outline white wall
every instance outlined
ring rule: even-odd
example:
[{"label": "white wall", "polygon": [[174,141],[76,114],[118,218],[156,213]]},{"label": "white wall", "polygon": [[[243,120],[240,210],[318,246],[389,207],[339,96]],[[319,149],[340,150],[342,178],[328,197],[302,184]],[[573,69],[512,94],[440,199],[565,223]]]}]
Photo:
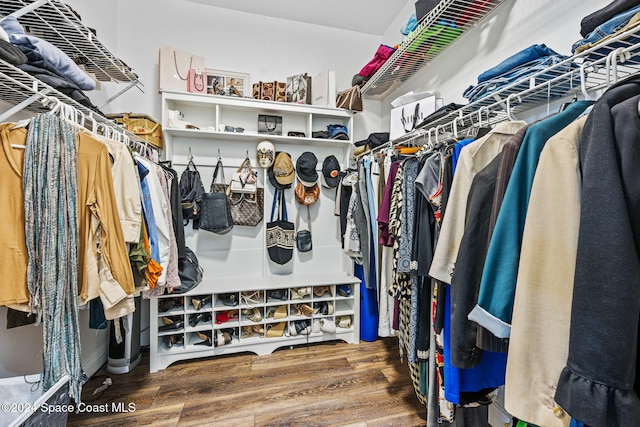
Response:
[{"label": "white wall", "polygon": [[[379,41],[379,37],[365,34],[223,9],[182,0],[122,0],[106,2],[102,0],[69,0],[69,4],[80,13],[85,23],[97,29],[99,38],[116,44],[104,44],[133,68],[144,84],[145,94],[133,88],[105,108],[104,112],[119,112],[126,111],[146,113],[159,119],[161,110],[158,90],[158,48],[164,44],[205,57],[207,68],[249,73],[251,81],[285,81],[288,76],[305,72],[312,76],[324,70],[331,69],[336,71],[336,87],[340,90],[351,86],[351,79],[372,56]],[[107,92],[117,93],[123,85],[108,84]],[[114,9],[118,11],[117,25],[110,21]],[[377,111],[377,102],[370,108]],[[358,129],[354,136],[359,139]]]},{"label": "white wall", "polygon": [[[43,366],[42,360],[43,342],[41,325],[37,326],[30,325],[6,330],[6,307],[0,307],[0,378],[17,376],[42,372]],[[95,330],[89,329],[89,315],[88,310],[81,310],[79,316],[82,365],[88,375],[95,373],[107,360],[107,330]]]}]

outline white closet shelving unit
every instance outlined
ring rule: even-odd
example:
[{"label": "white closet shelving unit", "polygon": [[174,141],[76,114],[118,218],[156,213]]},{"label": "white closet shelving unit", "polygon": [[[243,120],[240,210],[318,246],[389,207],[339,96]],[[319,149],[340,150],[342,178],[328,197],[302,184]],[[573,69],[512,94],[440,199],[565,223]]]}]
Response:
[{"label": "white closet shelving unit", "polygon": [[423,18],[415,30],[411,32],[392,55],[368,81],[362,88],[363,96],[373,99],[382,99],[407,81],[439,55],[449,46],[454,43],[469,30],[477,25],[505,0],[442,0]]},{"label": "white closet shelving unit", "polygon": [[545,115],[552,113],[558,101],[572,98],[589,99],[596,99],[600,93],[619,80],[640,72],[640,27],[636,27],[554,65],[527,77],[514,82],[487,96],[465,105],[459,109],[422,125],[417,129],[394,141],[390,141],[390,145],[413,143],[422,145],[429,139],[434,142],[454,134],[463,135],[469,128],[498,123],[538,109]]},{"label": "white closet shelving unit", "polygon": [[[227,183],[247,154],[259,173],[259,187],[264,188],[263,220],[257,227],[235,226],[229,234],[218,235],[186,226],[186,244],[195,252],[204,271],[204,280],[186,295],[176,297],[180,307],[165,313],[161,308],[172,295],[151,298],[150,372],[164,369],[174,361],[241,352],[268,354],[281,347],[333,340],[342,340],[349,343],[359,343],[359,279],[353,276],[352,261],[342,252],[339,219],[334,213],[335,189],[322,188],[318,202],[310,207],[313,248],[311,252],[301,253],[294,249],[293,260],[283,266],[270,262],[266,248],[265,224],[270,218],[274,190],[268,180],[266,171],[257,166],[256,145],[263,140],[271,141],[278,151],[288,151],[294,163],[303,151],[312,151],[318,159],[317,169],[320,176],[324,158],[332,154],[346,168],[352,148],[353,122],[352,113],[348,110],[236,97],[167,92],[162,94],[162,119],[166,157],[180,174],[191,155],[200,172],[206,190],[210,187],[214,167],[220,154],[223,161]],[[305,320],[312,322],[317,319],[340,320],[348,319],[348,327],[337,327],[336,332],[317,332],[307,335],[268,337],[265,331],[283,321],[287,332],[291,322]],[[282,116],[282,135],[258,134],[258,114]],[[326,130],[328,124],[342,124],[349,130],[349,140],[312,138],[312,132]],[[196,345],[204,339],[198,333],[207,333],[214,336],[221,330],[234,330],[235,336],[230,344],[216,346]],[[300,225],[306,227],[306,209],[296,203],[292,189],[285,192],[289,220],[295,223],[296,215],[300,214]],[[332,313],[298,316],[294,305],[304,303],[311,306],[326,302],[334,308]],[[184,120],[200,129],[190,129],[170,127],[169,110],[181,111]],[[312,293],[301,300],[294,298],[296,288],[315,288],[328,285],[332,291],[319,296]],[[230,310],[240,310],[239,318],[216,324],[216,317]],[[188,321],[200,312],[211,312],[211,319],[192,326]],[[278,319],[267,317],[270,310],[286,306],[286,316]],[[262,320],[253,320],[241,310],[255,308],[260,311]],[[162,331],[166,319],[181,322],[180,328]],[[231,294],[240,304],[234,307],[224,305],[225,296]],[[267,291],[280,290],[285,299],[267,298]],[[207,297],[210,301],[198,310],[192,300]],[[339,285],[348,286],[349,296],[340,296],[337,290]],[[224,125],[244,129],[244,132],[224,132]],[[243,328],[254,326],[256,331],[242,337]],[[256,294],[251,302],[243,301],[242,294]],[[289,131],[303,132],[305,137],[286,136]],[[167,345],[172,338],[176,343]]]}]

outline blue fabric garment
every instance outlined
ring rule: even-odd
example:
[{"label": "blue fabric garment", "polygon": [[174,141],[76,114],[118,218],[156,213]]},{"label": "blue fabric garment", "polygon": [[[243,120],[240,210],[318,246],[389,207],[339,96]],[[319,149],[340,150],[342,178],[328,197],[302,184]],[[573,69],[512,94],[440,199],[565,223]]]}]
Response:
[{"label": "blue fabric garment", "polygon": [[[373,242],[372,247],[372,254],[373,258],[370,264],[371,268],[370,279],[373,283],[369,287],[377,290],[377,285],[378,245],[374,243],[377,242],[377,222],[373,220],[369,222],[371,234],[370,241]],[[369,218],[377,218],[377,214],[376,203],[374,199],[374,193],[371,178],[371,161],[369,158],[365,158],[363,164],[365,168],[365,180],[368,202],[368,208],[370,213]]]},{"label": "blue fabric garment", "polygon": [[378,340],[378,315],[377,290],[373,288],[368,288],[365,282],[365,278],[363,266],[354,262],[354,275],[361,280],[360,287],[360,339],[364,341],[371,342]]},{"label": "blue fabric garment", "polygon": [[577,420],[571,418],[570,427],[585,427],[583,423]]},{"label": "blue fabric garment", "polygon": [[499,387],[505,383],[507,353],[500,353],[484,351],[480,363],[473,368],[467,369],[460,369],[455,367],[451,362],[451,304],[450,285],[445,285],[444,339],[444,371],[445,375],[444,382],[445,398],[452,403],[461,404],[460,392],[476,392],[484,389]]},{"label": "blue fabric garment", "polygon": [[503,201],[489,246],[482,276],[477,304],[468,316],[469,319],[479,324],[499,338],[508,338],[510,333],[516,281],[524,226],[532,184],[540,154],[547,140],[581,115],[593,101],[576,101],[568,106],[564,111],[530,126],[527,130],[506,189]]},{"label": "blue fabric garment", "polygon": [[407,22],[402,28],[401,30],[401,34],[406,35],[407,35],[416,28],[418,24],[416,15],[415,13],[410,16],[410,17]]},{"label": "blue fabric garment", "polygon": [[140,162],[136,161],[140,178],[141,185],[143,216],[149,238],[149,242],[151,250],[151,258],[160,264],[160,257],[157,232],[153,210],[149,186],[148,187],[147,177],[149,170],[143,165]]},{"label": "blue fabric garment", "polygon": [[485,71],[478,76],[478,84],[490,80],[494,78],[528,63],[550,56],[559,54],[543,44],[535,44],[524,49],[504,60],[497,65]]},{"label": "blue fabric garment", "polygon": [[573,54],[578,47],[591,43],[596,43],[606,37],[614,33],[618,30],[626,25],[636,13],[640,12],[640,4],[634,7],[620,13],[599,26],[590,33],[584,38],[574,43],[571,50]]},{"label": "blue fabric garment", "polygon": [[455,144],[453,148],[451,157],[452,161],[452,173],[455,174],[455,171],[460,153],[463,147],[469,144],[475,140],[474,138],[469,138],[461,141]]},{"label": "blue fabric garment", "polygon": [[[561,66],[554,67],[554,72],[541,72],[568,59],[570,57],[558,54],[555,54],[537,59],[521,65],[489,80],[487,80],[475,86],[470,86],[464,91],[463,96],[472,102],[498,91],[512,84],[538,73],[541,73],[536,76],[536,83],[538,84],[557,76],[559,72],[565,72],[577,67],[577,65],[569,61]],[[571,88],[571,83],[569,81],[554,88],[552,95],[563,93],[567,91]],[[516,90],[522,90],[527,89],[529,84],[527,80],[523,88],[516,88]]]},{"label": "blue fabric garment", "polygon": [[91,90],[95,89],[95,83],[86,72],[79,68],[77,64],[62,51],[57,47],[46,41],[37,37],[25,34],[23,28],[14,16],[8,16],[0,20],[0,27],[6,31],[9,36],[9,41],[19,47],[28,58],[29,64],[46,69],[66,78],[74,83],[82,90]]}]

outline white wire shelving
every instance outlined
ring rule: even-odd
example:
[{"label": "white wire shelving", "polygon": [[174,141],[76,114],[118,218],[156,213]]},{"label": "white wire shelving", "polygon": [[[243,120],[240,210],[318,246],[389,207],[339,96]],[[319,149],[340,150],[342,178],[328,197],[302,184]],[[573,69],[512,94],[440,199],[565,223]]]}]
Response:
[{"label": "white wire shelving", "polygon": [[105,82],[121,82],[138,83],[138,77],[129,66],[115,56],[100,42],[91,29],[84,25],[74,10],[59,0],[3,0],[0,4],[0,15],[4,16],[11,15],[15,16],[23,26],[28,34],[44,39],[60,49],[79,65],[83,66],[88,73],[95,74],[97,80]]},{"label": "white wire shelving", "polygon": [[503,0],[442,0],[423,18],[416,29],[410,33],[391,56],[367,82],[362,88],[361,92],[364,97],[375,99],[381,99],[410,78],[434,59],[466,32],[481,21],[503,2]]},{"label": "white wire shelving", "polygon": [[502,121],[515,119],[527,112],[545,105],[549,108],[555,102],[572,97],[576,99],[596,99],[598,94],[617,82],[640,72],[640,25],[623,33],[618,34],[605,41],[556,64],[504,86],[482,98],[467,104],[458,109],[431,120],[427,117],[415,130],[378,148],[400,145],[419,145],[427,141],[435,142],[442,139],[462,134],[471,128],[495,124]]}]

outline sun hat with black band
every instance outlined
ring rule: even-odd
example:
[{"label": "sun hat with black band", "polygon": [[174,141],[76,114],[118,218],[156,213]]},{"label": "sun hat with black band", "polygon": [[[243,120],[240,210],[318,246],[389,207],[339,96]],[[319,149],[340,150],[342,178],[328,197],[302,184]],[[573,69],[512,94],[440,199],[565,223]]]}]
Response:
[{"label": "sun hat with black band", "polygon": [[267,169],[268,176],[269,180],[274,187],[274,188],[283,190],[291,188],[291,186],[295,179],[295,176],[293,163],[289,154],[285,152],[277,152],[272,166]]},{"label": "sun hat with black band", "polygon": [[307,151],[302,153],[297,160],[296,165],[296,175],[300,183],[307,187],[313,187],[317,183],[318,179],[318,172],[316,171],[317,161],[316,155],[311,152]]}]

